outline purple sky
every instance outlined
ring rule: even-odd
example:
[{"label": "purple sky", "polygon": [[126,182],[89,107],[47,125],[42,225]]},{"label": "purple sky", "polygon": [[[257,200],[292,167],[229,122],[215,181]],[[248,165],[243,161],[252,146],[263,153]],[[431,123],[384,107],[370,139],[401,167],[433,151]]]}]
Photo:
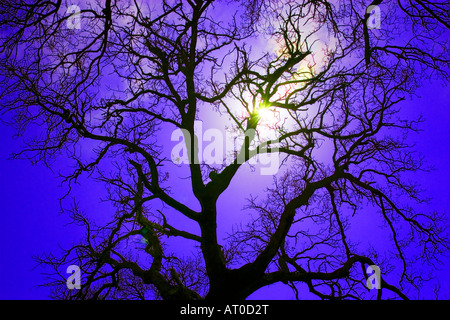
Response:
[{"label": "purple sky", "polygon": [[[14,131],[0,123],[0,133],[2,140],[0,147],[0,193],[2,208],[0,230],[0,299],[48,299],[49,289],[36,286],[45,283],[44,270],[36,266],[33,256],[45,253],[60,253],[59,247],[67,248],[81,239],[81,231],[72,225],[66,225],[70,221],[67,215],[60,213],[59,198],[67,190],[60,187],[61,180],[48,168],[41,164],[33,166],[26,160],[7,160],[11,152],[20,150],[21,140],[12,138]],[[450,205],[450,120],[449,110],[450,102],[450,90],[435,82],[426,82],[426,85],[416,93],[420,96],[401,103],[402,114],[413,116],[423,114],[425,120],[421,125],[422,132],[409,136],[410,141],[416,143],[416,150],[424,155],[427,164],[435,167],[435,171],[411,174],[410,178],[419,183],[424,191],[423,196],[433,198],[427,211],[445,212],[448,216]],[[273,178],[247,174],[231,184],[229,189],[219,199],[220,211],[230,213],[219,215],[218,225],[230,227],[239,223],[240,214],[249,190],[256,185],[262,187],[255,180],[269,182]],[[83,178],[72,194],[85,210],[92,214],[108,211],[108,205],[101,202],[99,196],[105,194],[101,184],[96,184]],[[441,285],[440,298],[450,299],[450,276],[446,268],[450,263],[450,257],[444,259],[440,270],[433,270],[437,279],[425,284],[418,297],[412,296],[410,298],[434,298],[433,287],[437,280]],[[260,290],[251,295],[249,299],[290,299],[294,297],[289,288],[275,285]],[[377,235],[377,229],[362,219],[359,223],[359,236],[377,239],[378,248],[385,246]],[[64,159],[60,159],[53,169],[64,168],[65,164]],[[176,193],[175,199],[183,200],[183,194]],[[302,290],[302,298],[313,298]]]},{"label": "purple sky", "polygon": [[[8,155],[20,145],[20,140],[13,139],[11,129],[2,125],[0,129],[2,140],[0,151],[0,181],[2,209],[2,217],[0,247],[1,262],[0,267],[0,299],[48,299],[48,288],[37,288],[36,286],[43,283],[42,268],[31,269],[36,265],[31,256],[45,252],[59,252],[59,245],[66,247],[77,241],[80,235],[72,225],[64,226],[69,221],[66,215],[60,215],[58,198],[63,192],[58,179],[49,169],[41,165],[32,166],[29,162],[21,160],[7,160]],[[426,195],[433,198],[430,209],[447,212],[450,206],[450,131],[450,117],[447,109],[450,104],[450,90],[438,84],[430,83],[419,91],[420,97],[404,103],[403,110],[411,114],[422,113],[426,121],[421,125],[424,131],[410,138],[418,143],[416,149],[424,154],[428,163],[433,165],[436,171],[428,173],[415,173],[412,178],[420,183]],[[104,205],[98,201],[98,195],[102,193],[101,186],[90,183],[86,185],[81,185],[75,196],[85,208],[89,208],[93,212],[104,209]],[[271,286],[255,293],[249,298],[261,298],[276,299],[292,298],[291,292],[279,286]],[[222,209],[226,209],[227,204],[233,203],[235,207],[245,203],[240,195],[244,189],[251,185],[251,180],[246,184],[240,184],[221,198]],[[450,259],[446,259],[441,271],[434,273],[440,282],[443,297],[450,298],[450,276],[445,267],[450,265]],[[434,298],[431,282],[420,294],[421,298]],[[231,224],[237,221],[223,221]]]}]

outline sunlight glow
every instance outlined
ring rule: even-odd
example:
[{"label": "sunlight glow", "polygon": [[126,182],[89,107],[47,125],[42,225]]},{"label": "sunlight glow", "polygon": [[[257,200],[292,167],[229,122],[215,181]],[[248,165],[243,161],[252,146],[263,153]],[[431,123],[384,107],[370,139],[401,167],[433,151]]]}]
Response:
[{"label": "sunlight glow", "polygon": [[261,107],[257,112],[260,119],[259,121],[259,125],[267,127],[271,129],[277,129],[281,121],[280,115],[280,111],[273,107]]}]

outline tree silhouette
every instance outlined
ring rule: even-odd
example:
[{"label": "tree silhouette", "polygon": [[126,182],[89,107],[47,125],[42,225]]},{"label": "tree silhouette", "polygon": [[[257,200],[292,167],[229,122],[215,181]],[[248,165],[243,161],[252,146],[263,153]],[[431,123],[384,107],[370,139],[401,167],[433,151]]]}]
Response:
[{"label": "tree silhouette", "polygon": [[[290,286],[299,299],[298,284],[304,283],[310,292],[324,299],[369,298],[367,266],[378,265],[382,272],[377,298],[385,292],[404,299],[408,285],[418,286],[425,277],[412,267],[412,260],[433,263],[448,248],[443,214],[424,211],[418,187],[408,180],[408,173],[424,169],[423,162],[406,140],[408,132],[418,131],[420,119],[402,119],[401,102],[419,87],[426,76],[449,81],[449,49],[444,36],[450,25],[450,4],[425,1],[373,1],[380,6],[381,29],[368,29],[368,1],[298,1],[200,1],[85,1],[76,17],[66,10],[72,2],[4,1],[0,4],[2,34],[1,57],[2,110],[12,116],[11,122],[21,135],[29,128],[31,137],[15,158],[23,157],[52,166],[54,160],[64,158],[76,167],[62,175],[68,189],[83,175],[105,184],[114,212],[103,212],[110,220],[98,226],[91,213],[84,213],[76,202],[67,210],[74,222],[86,228],[84,240],[58,256],[46,255],[37,258],[40,263],[55,268],[49,283],[56,298],[90,299],[244,299],[257,290],[277,282]],[[244,212],[226,237],[219,230],[218,218],[228,214],[227,208],[218,205],[219,198],[227,191],[240,195],[253,190],[241,190],[233,182],[245,176],[245,164],[269,154],[279,155],[281,160],[272,184],[263,195],[250,197]],[[199,135],[194,126],[201,120],[223,126],[234,138],[246,136],[228,162],[212,163],[199,158]],[[362,215],[390,235],[392,248],[380,249],[373,243],[365,247],[353,240],[351,231],[358,227],[357,218]],[[182,129],[189,164],[183,166],[173,161],[167,135]],[[65,268],[71,264],[80,266],[83,277],[80,290],[67,290]],[[388,280],[394,261],[401,266],[394,283]],[[171,191],[188,180],[190,189],[184,194]],[[410,243],[421,246],[418,258],[410,248]],[[192,249],[177,253],[179,241]],[[80,19],[79,28],[74,28],[73,19]]]}]

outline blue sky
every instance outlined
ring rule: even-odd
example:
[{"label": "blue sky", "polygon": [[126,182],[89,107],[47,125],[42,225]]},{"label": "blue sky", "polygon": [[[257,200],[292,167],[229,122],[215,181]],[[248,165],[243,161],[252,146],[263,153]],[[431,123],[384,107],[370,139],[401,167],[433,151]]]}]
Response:
[{"label": "blue sky", "polygon": [[[49,288],[38,286],[45,283],[45,270],[36,266],[33,256],[45,253],[60,254],[60,247],[67,248],[82,238],[82,231],[71,223],[67,214],[61,214],[59,199],[66,191],[56,173],[60,169],[66,169],[67,163],[62,157],[54,165],[51,170],[42,164],[33,165],[27,160],[8,160],[10,153],[21,150],[22,138],[14,139],[12,129],[0,123],[0,200],[2,204],[0,216],[0,299],[48,299]],[[419,126],[423,131],[419,133],[411,133],[407,140],[416,144],[414,150],[424,155],[426,164],[435,167],[434,171],[413,173],[408,178],[418,183],[423,190],[423,196],[433,199],[426,207],[427,211],[444,212],[448,217],[450,213],[450,87],[444,87],[441,83],[425,80],[423,88],[417,90],[417,95],[401,103],[401,114],[407,117],[414,117],[422,113],[425,121]],[[246,192],[256,185],[261,188],[263,182],[271,182],[270,176],[256,178],[253,173],[246,173],[231,184],[229,189],[219,199],[219,211],[229,213],[225,215],[219,215],[218,224],[228,228],[239,222],[242,207],[246,204],[245,199]],[[83,177],[80,181],[80,185],[75,186],[72,194],[85,210],[97,217],[108,213],[110,207],[100,199],[106,193],[101,184],[97,184]],[[441,286],[440,298],[450,299],[450,275],[446,268],[450,263],[450,257],[445,257],[441,266],[422,265],[424,269],[433,273],[436,278],[425,285],[419,292],[419,296],[410,298],[434,298],[434,285],[439,282]],[[292,299],[293,295],[290,290],[275,284],[251,294],[250,299]],[[354,236],[375,240],[380,248],[387,247],[388,239],[383,239],[378,235],[378,228],[361,218]],[[190,196],[176,192],[177,199],[184,200]],[[180,191],[183,187],[181,184],[176,186]],[[302,291],[306,298],[312,297]]]},{"label": "blue sky", "polygon": [[[0,299],[48,299],[48,288],[37,287],[45,282],[40,268],[33,269],[37,264],[31,257],[44,253],[59,253],[59,246],[66,247],[79,239],[80,231],[72,225],[66,225],[70,221],[66,215],[60,213],[59,199],[65,189],[60,187],[60,181],[50,169],[40,164],[34,166],[24,160],[8,160],[9,154],[19,148],[20,140],[12,139],[13,131],[8,127],[1,125],[0,132],[2,139],[0,151],[0,195],[3,206],[1,210],[2,222],[0,226]],[[435,167],[434,171],[427,173],[416,173],[413,178],[420,183],[425,195],[434,198],[429,208],[448,213],[450,206],[450,117],[448,110],[450,105],[450,90],[437,83],[429,83],[417,93],[421,95],[403,103],[402,107],[405,112],[413,114],[422,113],[426,121],[421,125],[423,132],[410,136],[417,144],[416,149],[425,155],[427,162]],[[77,200],[93,212],[104,210],[106,204],[99,202],[98,197],[102,192],[101,186],[91,183],[79,185],[76,195]],[[291,292],[278,286],[272,286],[254,293],[250,298],[264,298],[277,299],[292,298]],[[446,258],[443,266],[435,274],[440,283],[443,296],[449,298],[450,286],[450,276],[446,268],[450,263],[450,259]],[[243,199],[236,199],[236,194],[233,192],[220,199],[223,206],[234,200],[239,205]],[[434,298],[433,289],[431,284],[422,290],[421,297]],[[241,184],[241,188],[247,187]]]}]

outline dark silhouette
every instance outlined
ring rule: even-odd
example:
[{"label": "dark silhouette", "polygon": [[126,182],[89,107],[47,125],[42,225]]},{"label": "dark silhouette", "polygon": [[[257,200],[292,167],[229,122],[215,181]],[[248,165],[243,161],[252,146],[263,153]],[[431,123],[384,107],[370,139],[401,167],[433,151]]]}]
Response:
[{"label": "dark silhouette", "polygon": [[[54,287],[54,297],[70,299],[244,299],[260,288],[276,283],[287,284],[300,299],[297,283],[305,283],[310,292],[323,299],[366,298],[371,294],[366,287],[368,265],[382,266],[380,297],[385,293],[406,299],[402,286],[424,279],[410,267],[410,241],[421,246],[420,260],[432,262],[449,249],[442,215],[417,211],[413,203],[422,201],[416,188],[404,175],[424,167],[405,142],[405,133],[418,130],[419,119],[406,122],[398,114],[402,100],[419,86],[421,77],[432,76],[449,81],[449,48],[439,40],[450,25],[450,4],[424,1],[374,1],[383,12],[380,30],[367,29],[367,1],[342,1],[339,5],[320,0],[296,1],[162,1],[140,6],[139,1],[102,0],[80,8],[81,29],[68,28],[71,17],[62,1],[3,1],[0,6],[2,35],[1,46],[1,109],[13,116],[12,124],[22,133],[28,126],[39,125],[37,136],[27,140],[28,146],[14,156],[50,164],[58,157],[67,156],[77,167],[63,178],[69,188],[82,175],[90,176],[105,184],[116,211],[109,214],[111,222],[98,226],[75,203],[69,212],[75,223],[86,227],[86,239],[59,256],[43,255],[37,261],[55,269],[50,285]],[[194,125],[208,109],[229,123],[229,131],[239,135],[255,129],[229,164],[215,165],[197,162],[198,149],[195,143],[187,146],[190,161],[183,179],[177,180],[168,145],[157,139],[159,133],[182,129],[195,139]],[[269,150],[260,146],[275,148],[283,158],[282,166],[265,198],[250,198],[247,211],[254,214],[225,238],[218,236],[218,199],[239,176],[242,156],[245,162]],[[359,247],[350,234],[355,214],[372,210],[367,219],[382,219],[396,253]],[[262,110],[274,107],[284,118],[271,129],[277,137],[264,136]],[[79,264],[83,277],[80,290],[67,290],[65,266]],[[188,177],[194,200],[188,201],[169,189]],[[179,239],[192,246],[193,255],[171,252],[170,240]],[[395,259],[402,266],[397,285],[388,282],[389,263]],[[137,249],[133,239],[142,239]],[[181,226],[177,220],[191,222]],[[269,40],[258,42],[258,36]]]}]

